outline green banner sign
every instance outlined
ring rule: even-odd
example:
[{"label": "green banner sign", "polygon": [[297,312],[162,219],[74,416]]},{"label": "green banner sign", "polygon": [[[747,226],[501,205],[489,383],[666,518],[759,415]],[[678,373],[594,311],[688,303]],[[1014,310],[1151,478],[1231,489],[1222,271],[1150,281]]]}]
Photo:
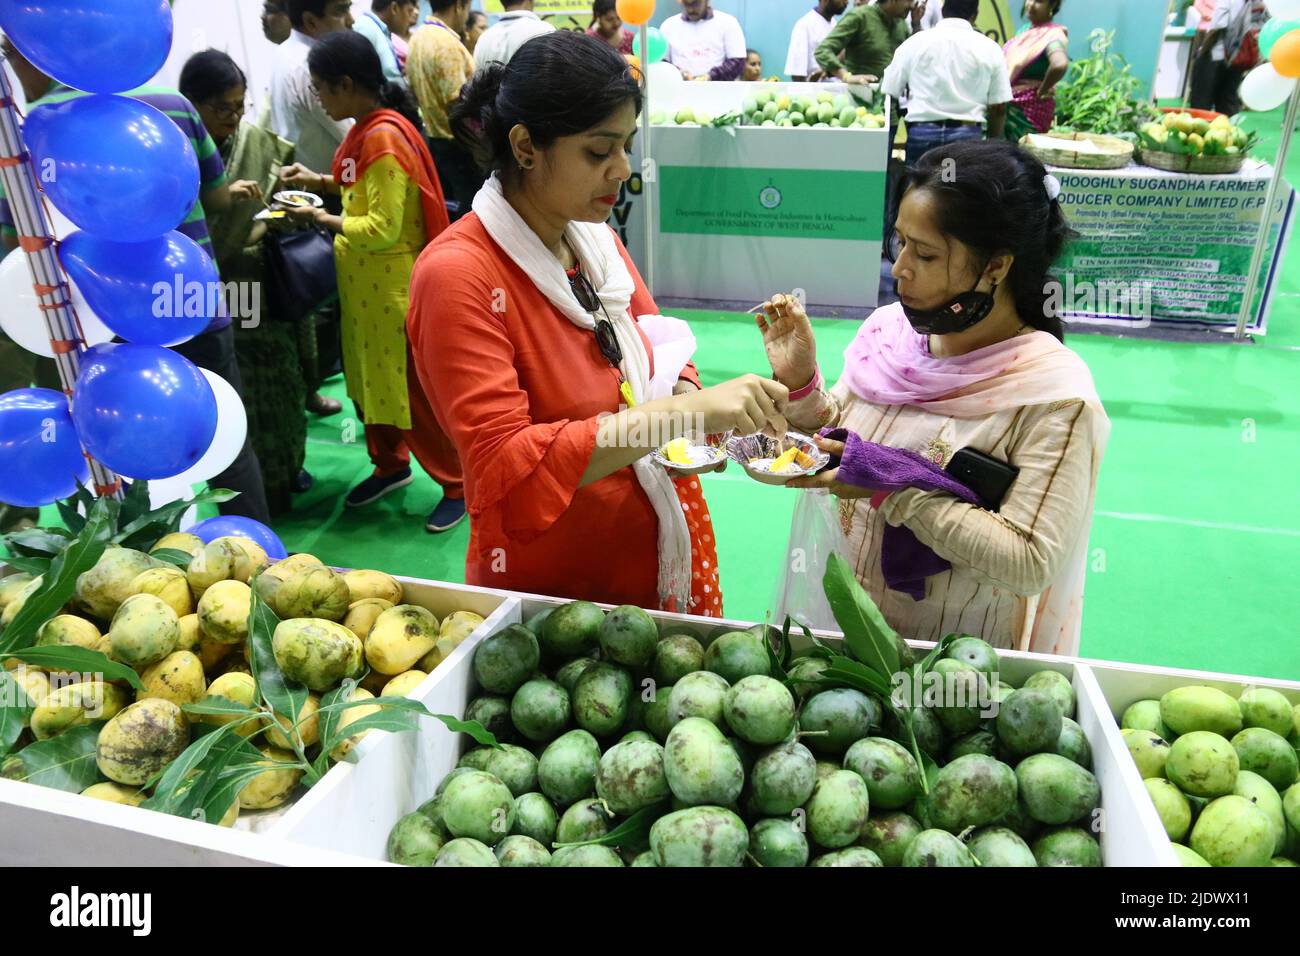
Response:
[{"label": "green banner sign", "polygon": [[855,171],[664,166],[659,169],[661,187],[660,208],[660,232],[669,233],[728,235],[765,238],[881,241],[886,173]]}]

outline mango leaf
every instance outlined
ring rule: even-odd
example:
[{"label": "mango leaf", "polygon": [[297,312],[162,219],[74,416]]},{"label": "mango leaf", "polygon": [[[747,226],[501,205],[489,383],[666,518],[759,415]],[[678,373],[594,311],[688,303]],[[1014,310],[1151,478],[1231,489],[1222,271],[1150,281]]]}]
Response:
[{"label": "mango leaf", "polygon": [[21,610],[0,636],[0,653],[30,646],[34,640],[38,627],[60,610],[74,595],[77,577],[93,567],[105,551],[118,511],[118,503],[114,498],[97,498],[89,514],[86,525],[55,559],[40,588],[28,598]]},{"label": "mango leaf", "polygon": [[69,531],[74,534],[80,533],[86,522],[85,514],[81,513],[71,502],[76,498],[66,501],[62,500],[55,503],[61,519]]},{"label": "mango leaf", "polygon": [[190,553],[176,549],[168,548],[150,552],[150,556],[156,560],[165,562],[183,570],[187,570],[194,557]]},{"label": "mango leaf", "polygon": [[33,743],[4,761],[3,776],[9,779],[36,784],[75,793],[79,793],[99,780],[100,776],[96,762],[96,743],[103,723],[97,722],[72,728],[55,737]]},{"label": "mango leaf", "polygon": [[877,671],[885,680],[889,680],[899,669],[897,635],[885,620],[879,609],[858,582],[851,566],[836,552],[829,556],[823,583],[825,592],[834,616],[844,634],[846,647],[856,659]]},{"label": "mango leaf", "polygon": [[[322,696],[317,714],[318,720],[318,738],[323,742],[334,738],[341,712],[335,705],[348,699],[357,686],[356,681],[346,680],[337,687]],[[321,777],[329,770],[329,748],[322,746],[312,765],[312,775],[317,778]]]},{"label": "mango leaf", "polygon": [[189,808],[187,813],[180,814],[190,818],[214,824],[219,823],[239,796],[244,787],[255,778],[272,769],[293,769],[297,764],[282,763],[265,759],[252,747],[259,760],[247,763],[247,755],[237,755],[228,766],[215,775],[215,781],[196,805]]},{"label": "mango leaf", "polygon": [[495,736],[477,721],[467,721],[449,715],[437,714],[430,715],[440,721],[451,731],[468,734],[479,746],[487,746],[497,749],[502,749],[502,745],[497,740]]},{"label": "mango leaf", "polygon": [[249,644],[252,651],[251,670],[255,680],[257,693],[274,713],[282,716],[291,724],[296,722],[308,696],[308,688],[285,677],[276,661],[272,647],[272,637],[280,621],[274,611],[262,600],[255,586],[252,593],[248,622]]},{"label": "mango leaf", "polygon": [[72,533],[60,528],[34,528],[8,534],[0,539],[8,550],[16,556],[37,557],[54,557],[66,548],[73,537]]},{"label": "mango leaf", "polygon": [[24,689],[10,673],[0,666],[0,757],[8,754],[23,731],[25,722],[29,719],[34,706]]},{"label": "mango leaf", "polygon": [[[330,737],[321,736],[321,753],[326,755],[344,741],[365,731],[373,729],[398,732],[414,730],[418,723],[417,715],[408,711],[388,708],[372,714],[368,714],[345,726],[336,725]],[[363,701],[365,705],[372,701]]]},{"label": "mango leaf", "polygon": [[13,657],[46,669],[64,670],[84,674],[101,674],[106,680],[127,680],[135,690],[143,690],[144,686],[137,672],[129,666],[111,660],[101,652],[70,645],[50,645],[20,649],[7,654],[0,654],[0,658]]},{"label": "mango leaf", "polygon": [[153,795],[142,803],[142,807],[172,814],[184,795],[184,790],[191,786],[190,776],[209,754],[222,740],[235,735],[239,723],[231,722],[197,738],[174,760],[147,782],[145,786],[154,788]]},{"label": "mango leaf", "polygon": [[117,534],[113,541],[124,547],[145,551],[167,534],[177,532],[184,514],[192,506],[211,503],[224,503],[238,496],[238,492],[220,489],[210,489],[187,499],[169,503],[153,511],[143,514],[126,524]]},{"label": "mango leaf", "polygon": [[672,805],[666,801],[639,810],[622,823],[601,837],[586,841],[552,844],[553,848],[558,849],[594,845],[622,847],[643,845],[648,839],[650,829],[656,821],[670,811]]},{"label": "mango leaf", "polygon": [[6,565],[20,571],[39,576],[48,573],[53,560],[49,558],[23,557],[4,557],[0,559],[0,564]]},{"label": "mango leaf", "polygon": [[126,487],[126,492],[122,500],[119,516],[119,524],[124,527],[150,511],[149,481],[145,480],[131,480]]},{"label": "mango leaf", "polygon": [[209,696],[198,702],[185,704],[181,707],[187,714],[232,716],[254,716],[258,711],[238,702],[219,696]]},{"label": "mango leaf", "polygon": [[856,689],[874,694],[886,700],[891,697],[892,687],[889,681],[864,664],[842,657],[838,657],[831,660],[828,667],[819,674],[819,682],[824,683],[828,682],[845,684]]},{"label": "mango leaf", "polygon": [[[229,735],[218,741],[181,787],[178,798],[170,811],[173,815],[215,823],[223,817],[244,783],[268,769],[270,762],[251,743],[237,735]],[[230,777],[242,768],[246,770],[251,767],[256,767],[243,777],[242,782],[231,788]]]}]

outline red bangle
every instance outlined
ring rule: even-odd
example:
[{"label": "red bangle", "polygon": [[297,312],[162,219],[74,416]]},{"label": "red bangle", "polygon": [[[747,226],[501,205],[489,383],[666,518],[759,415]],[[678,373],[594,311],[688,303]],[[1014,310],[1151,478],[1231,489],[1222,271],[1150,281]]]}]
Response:
[{"label": "red bangle", "polygon": [[793,402],[802,400],[807,397],[820,388],[823,383],[821,372],[818,366],[811,381],[805,386],[797,390],[794,390],[789,393],[788,400]]},{"label": "red bangle", "polygon": [[872,509],[878,511],[891,492],[878,491],[870,498],[870,505]]}]

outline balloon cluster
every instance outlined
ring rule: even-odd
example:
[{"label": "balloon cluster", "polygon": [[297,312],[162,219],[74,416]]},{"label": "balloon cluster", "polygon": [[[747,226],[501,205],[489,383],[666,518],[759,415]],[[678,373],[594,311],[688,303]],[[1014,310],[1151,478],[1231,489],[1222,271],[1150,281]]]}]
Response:
[{"label": "balloon cluster", "polygon": [[1246,75],[1241,84],[1240,95],[1244,104],[1252,110],[1267,111],[1278,107],[1292,95],[1300,78],[1300,0],[1266,0],[1266,9],[1272,18],[1263,27],[1258,35],[1259,53],[1263,62]]},{"label": "balloon cluster", "polygon": [[[118,94],[144,84],[162,68],[172,47],[173,23],[169,0],[28,0],[0,4],[0,26],[23,58],[56,81],[86,94],[31,108],[23,133],[45,195],[55,207],[56,230],[63,222],[81,231],[60,230],[59,252],[86,345],[70,408],[61,394],[41,389],[22,389],[0,396],[0,501],[22,506],[46,505],[70,494],[90,475],[82,450],[125,478],[165,481],[170,501],[188,494],[190,484],[212,478],[231,465],[243,445],[247,426],[242,401],[230,385],[170,349],[205,331],[223,304],[216,264],[200,246],[177,230],[197,204],[200,184],[198,159],[188,138],[165,113],[142,101]],[[23,255],[13,253],[0,264],[0,326],[18,344],[42,356],[53,354]]]}]

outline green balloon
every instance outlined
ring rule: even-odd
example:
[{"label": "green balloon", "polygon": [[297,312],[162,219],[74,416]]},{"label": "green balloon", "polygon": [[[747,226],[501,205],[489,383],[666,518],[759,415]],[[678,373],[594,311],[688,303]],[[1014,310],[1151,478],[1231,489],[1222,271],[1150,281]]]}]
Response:
[{"label": "green balloon", "polygon": [[633,44],[633,53],[641,60],[642,64],[646,66],[663,60],[667,54],[668,50],[667,40],[659,29],[655,27],[647,27],[647,34],[649,53],[649,58],[642,55],[641,44],[641,38],[639,30],[634,37]]},{"label": "green balloon", "polygon": [[1300,29],[1300,20],[1294,19],[1274,19],[1268,21],[1261,30],[1258,39],[1259,48],[1261,59],[1268,59],[1275,44],[1282,36],[1296,29]]}]

